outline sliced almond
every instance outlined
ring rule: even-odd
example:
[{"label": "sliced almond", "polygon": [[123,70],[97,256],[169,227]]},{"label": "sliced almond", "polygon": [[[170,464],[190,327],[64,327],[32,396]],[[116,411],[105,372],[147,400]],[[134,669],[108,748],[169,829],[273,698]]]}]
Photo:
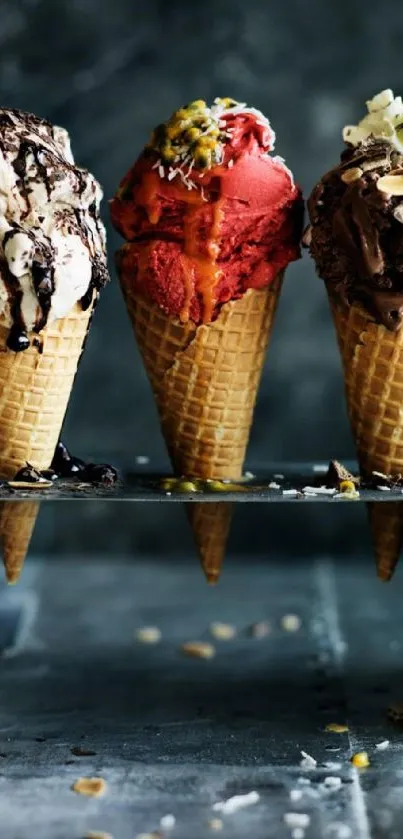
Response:
[{"label": "sliced almond", "polygon": [[358,167],[354,167],[346,170],[341,176],[342,181],[347,184],[351,183],[357,180],[361,177],[363,173],[362,169]]},{"label": "sliced almond", "polygon": [[376,184],[378,189],[382,192],[394,196],[399,196],[403,195],[403,175],[399,174],[393,175],[389,174],[379,178]]},{"label": "sliced almond", "polygon": [[399,205],[394,209],[393,214],[394,218],[400,223],[403,223],[403,204]]}]

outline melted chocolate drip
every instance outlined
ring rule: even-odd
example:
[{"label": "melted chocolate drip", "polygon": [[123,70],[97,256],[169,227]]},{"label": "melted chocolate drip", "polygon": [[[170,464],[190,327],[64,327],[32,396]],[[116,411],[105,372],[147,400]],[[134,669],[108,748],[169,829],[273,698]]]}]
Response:
[{"label": "melted chocolate drip", "polygon": [[10,329],[7,339],[6,344],[9,349],[15,352],[19,352],[27,350],[30,346],[30,342],[27,334],[24,328],[21,327],[18,323],[14,323]]},{"label": "melted chocolate drip", "polygon": [[57,474],[60,477],[65,477],[63,478],[82,476],[86,466],[85,462],[79,458],[72,456],[62,441],[59,441],[56,447],[51,467]]},{"label": "melted chocolate drip", "polygon": [[61,440],[57,445],[52,463],[52,468],[58,477],[67,478],[78,478],[83,481],[111,486],[118,480],[118,472],[113,466],[106,464],[87,463],[79,458],[72,456],[67,448]]}]

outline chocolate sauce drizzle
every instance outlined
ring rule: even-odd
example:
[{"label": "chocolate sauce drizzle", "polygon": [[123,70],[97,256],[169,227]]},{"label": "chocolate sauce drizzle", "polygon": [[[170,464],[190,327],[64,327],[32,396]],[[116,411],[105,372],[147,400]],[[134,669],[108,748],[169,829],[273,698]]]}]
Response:
[{"label": "chocolate sauce drizzle", "polygon": [[335,294],[347,305],[359,303],[378,321],[391,331],[398,331],[403,326],[403,225],[396,214],[397,208],[403,207],[403,196],[393,196],[376,188],[380,176],[403,172],[403,157],[388,141],[371,138],[356,148],[348,147],[342,155],[341,163],[324,176],[309,198],[308,207],[311,225],[305,237],[305,242],[316,262],[318,273],[327,283],[330,291]]},{"label": "chocolate sauce drizzle", "polygon": [[13,480],[34,483],[42,483],[44,479],[52,482],[60,478],[78,479],[82,482],[88,483],[101,484],[105,486],[111,486],[116,483],[119,477],[117,470],[112,466],[108,464],[97,464],[85,461],[72,455],[61,440],[57,445],[50,469],[46,470],[38,470],[28,463],[17,472]]},{"label": "chocolate sauce drizzle", "polygon": [[[36,228],[24,223],[32,210],[39,210],[32,203],[32,190],[35,183],[44,185],[48,202],[52,203],[54,191],[62,178],[68,180],[71,191],[81,198],[87,189],[93,190],[94,200],[82,208],[57,208],[57,198],[53,213],[69,233],[78,234],[88,251],[92,264],[90,284],[80,302],[83,309],[87,309],[109,279],[104,246],[97,252],[93,234],[86,222],[86,216],[92,218],[97,235],[103,244],[103,229],[96,197],[96,183],[88,172],[75,166],[66,156],[61,139],[57,140],[55,128],[48,122],[31,114],[12,109],[0,109],[0,147],[5,159],[14,170],[16,177],[16,188],[26,204],[25,212],[21,210],[20,225],[12,220],[2,242],[3,254],[0,258],[0,271],[7,291],[12,324],[7,341],[7,347],[15,352],[25,351],[31,343],[21,309],[23,295],[19,280],[12,272],[12,267],[6,259],[5,250],[8,241],[19,232],[31,239],[32,248],[29,254],[31,262],[30,269],[32,282],[38,301],[38,316],[33,328],[33,333],[40,333],[47,324],[55,290],[55,274],[57,255],[50,240],[39,227],[40,237],[36,232]],[[39,224],[43,224],[44,216],[37,215]],[[32,343],[41,348],[41,343],[34,339]]]}]

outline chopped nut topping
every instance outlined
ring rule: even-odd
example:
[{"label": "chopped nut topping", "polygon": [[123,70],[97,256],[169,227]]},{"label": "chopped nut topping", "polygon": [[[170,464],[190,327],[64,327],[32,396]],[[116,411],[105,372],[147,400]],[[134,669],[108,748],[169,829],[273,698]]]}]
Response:
[{"label": "chopped nut topping", "polygon": [[75,792],[82,795],[90,797],[101,797],[106,793],[107,785],[104,779],[99,777],[95,777],[91,778],[81,777],[73,784],[72,789]]},{"label": "chopped nut topping", "polygon": [[357,768],[367,768],[370,764],[368,753],[364,751],[358,752],[353,755],[351,759],[351,763]]},{"label": "chopped nut topping", "polygon": [[363,172],[362,168],[356,167],[348,169],[341,175],[341,179],[344,183],[348,184],[357,180],[362,176]]},{"label": "chopped nut topping", "polygon": [[210,632],[212,636],[218,640],[232,640],[236,635],[236,628],[232,625],[219,622],[213,622],[210,626]]},{"label": "chopped nut topping", "polygon": [[215,656],[215,648],[212,644],[205,642],[197,641],[192,642],[187,642],[181,645],[181,651],[186,655],[190,657],[201,658],[206,659],[210,659]]},{"label": "chopped nut topping", "polygon": [[214,831],[219,831],[223,829],[223,822],[222,820],[217,818],[212,818],[214,819],[209,820],[208,825],[209,828]]}]

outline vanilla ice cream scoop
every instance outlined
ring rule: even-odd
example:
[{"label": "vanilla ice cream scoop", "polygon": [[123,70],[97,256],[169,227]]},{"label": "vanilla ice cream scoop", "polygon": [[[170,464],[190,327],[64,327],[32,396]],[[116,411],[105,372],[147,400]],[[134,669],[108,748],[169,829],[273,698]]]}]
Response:
[{"label": "vanilla ice cream scoop", "polygon": [[11,109],[0,109],[0,320],[10,328],[7,346],[14,351],[26,350],[30,343],[29,332],[39,333],[49,323],[68,314],[77,302],[85,309],[91,304],[93,297],[108,280],[105,245],[105,232],[99,212],[102,190],[94,177],[86,170],[75,165],[67,132],[31,114]]}]

